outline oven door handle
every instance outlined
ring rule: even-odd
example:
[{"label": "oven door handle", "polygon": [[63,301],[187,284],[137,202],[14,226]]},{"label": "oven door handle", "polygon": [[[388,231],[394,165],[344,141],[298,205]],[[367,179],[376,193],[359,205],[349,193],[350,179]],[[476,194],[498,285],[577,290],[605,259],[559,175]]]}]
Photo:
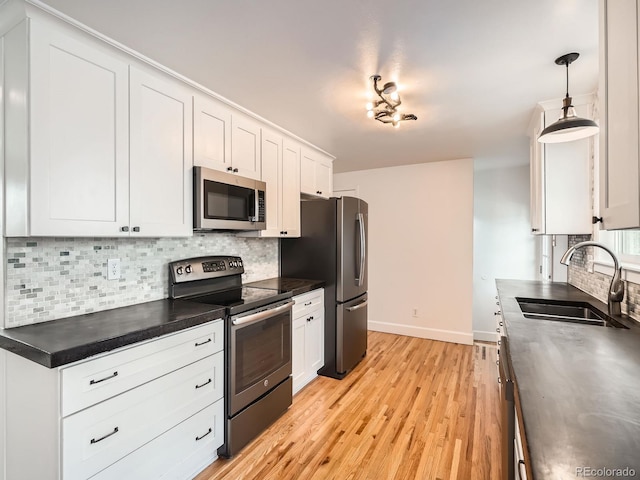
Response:
[{"label": "oven door handle", "polygon": [[256,323],[265,319],[282,313],[291,310],[295,302],[291,301],[281,306],[263,311],[240,318],[232,320],[232,325],[237,326],[246,325]]}]

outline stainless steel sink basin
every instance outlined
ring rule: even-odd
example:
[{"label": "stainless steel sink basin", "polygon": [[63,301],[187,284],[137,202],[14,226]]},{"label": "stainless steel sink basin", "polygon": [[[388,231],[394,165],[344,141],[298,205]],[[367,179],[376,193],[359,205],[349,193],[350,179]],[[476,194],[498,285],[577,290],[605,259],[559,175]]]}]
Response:
[{"label": "stainless steel sink basin", "polygon": [[525,318],[566,322],[582,324],[619,328],[628,328],[614,319],[586,303],[572,302],[554,302],[532,299],[516,298]]}]

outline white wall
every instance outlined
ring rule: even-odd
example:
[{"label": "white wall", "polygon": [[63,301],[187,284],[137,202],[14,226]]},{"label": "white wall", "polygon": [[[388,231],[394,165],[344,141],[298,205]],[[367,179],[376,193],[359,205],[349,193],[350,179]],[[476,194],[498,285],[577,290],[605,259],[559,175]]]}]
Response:
[{"label": "white wall", "polygon": [[529,165],[482,170],[476,170],[474,174],[474,205],[473,330],[475,340],[495,341],[496,337],[494,312],[498,310],[495,298],[496,293],[495,278],[536,279],[536,237],[532,235],[529,216]]},{"label": "white wall", "polygon": [[468,344],[472,343],[473,182],[473,161],[469,159],[457,160],[334,174],[334,190],[356,189],[369,206],[369,328],[373,330]]}]

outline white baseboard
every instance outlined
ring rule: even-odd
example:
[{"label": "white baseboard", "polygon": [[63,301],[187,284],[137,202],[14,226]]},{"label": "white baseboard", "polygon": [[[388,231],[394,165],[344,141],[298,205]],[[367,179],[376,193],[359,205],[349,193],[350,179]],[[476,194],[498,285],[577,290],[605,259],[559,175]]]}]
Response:
[{"label": "white baseboard", "polygon": [[474,330],[473,335],[474,340],[478,341],[491,342],[497,342],[498,338],[498,334],[494,331],[493,332],[489,331],[475,331]]},{"label": "white baseboard", "polygon": [[474,337],[472,333],[465,333],[461,332],[406,325],[392,323],[368,321],[368,329],[375,331],[435,340],[469,345],[473,344]]}]

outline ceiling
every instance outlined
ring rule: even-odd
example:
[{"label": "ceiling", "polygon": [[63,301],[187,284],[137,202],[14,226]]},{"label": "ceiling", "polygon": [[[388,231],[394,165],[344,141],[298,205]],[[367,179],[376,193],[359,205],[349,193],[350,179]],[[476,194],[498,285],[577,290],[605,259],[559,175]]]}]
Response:
[{"label": "ceiling", "polygon": [[[491,165],[528,163],[526,130],[536,102],[564,96],[565,70],[554,63],[555,57],[573,50],[582,56],[570,67],[570,94],[590,93],[597,89],[598,61],[598,0],[547,0],[525,1],[503,0],[404,0],[393,2],[386,0],[269,0],[44,0],[49,5],[178,72],[337,156],[333,171],[338,172],[470,157]],[[417,114],[417,122],[403,122],[399,130],[366,117],[365,103],[371,90],[370,75],[379,73],[384,81],[398,81],[404,112]]]}]

